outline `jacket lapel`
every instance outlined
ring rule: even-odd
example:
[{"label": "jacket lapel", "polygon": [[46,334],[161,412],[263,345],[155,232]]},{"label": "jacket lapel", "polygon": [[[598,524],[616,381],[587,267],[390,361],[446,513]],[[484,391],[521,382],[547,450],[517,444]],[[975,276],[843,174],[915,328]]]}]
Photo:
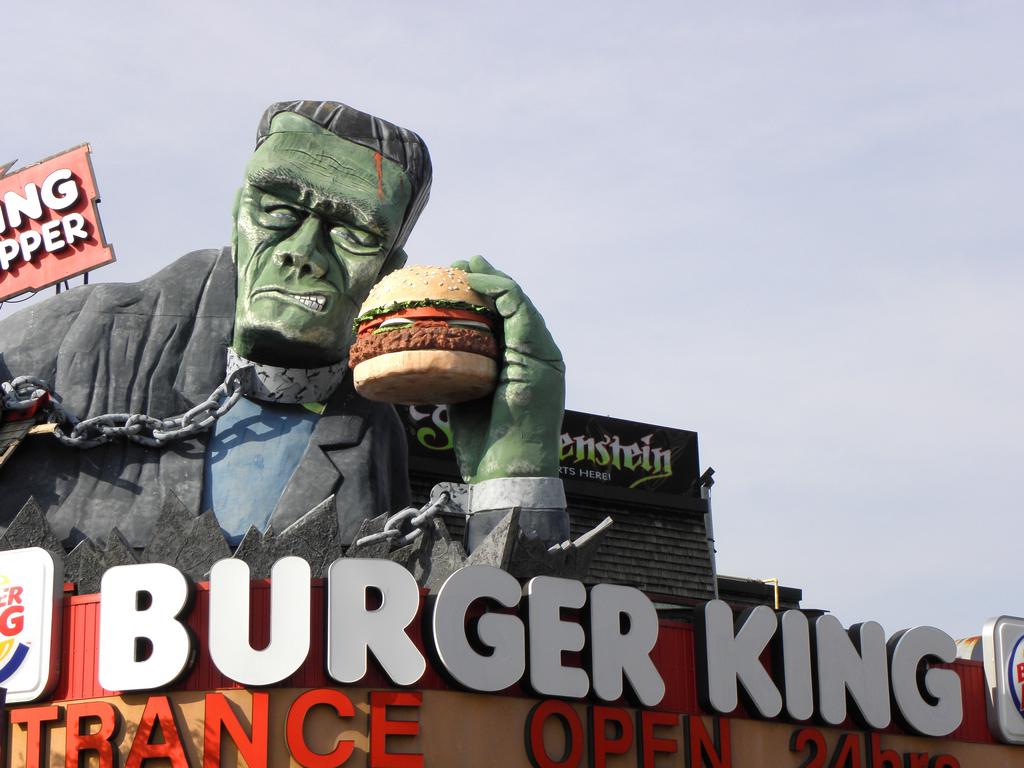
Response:
[{"label": "jacket lapel", "polygon": [[345,479],[342,469],[345,463],[331,459],[360,444],[366,429],[370,403],[357,395],[352,387],[350,376],[346,376],[338,390],[329,400],[325,411],[318,421],[301,461],[288,482],[271,519],[271,524],[278,533],[332,494],[337,494]]},{"label": "jacket lapel", "polygon": [[[177,367],[177,373],[167,397],[171,403],[160,415],[181,414],[206,399],[223,380],[225,375],[226,347],[231,341],[233,327],[237,277],[229,248],[221,248],[196,295],[191,299],[193,324],[188,344]],[[201,509],[205,455],[211,432],[205,432],[162,450],[159,455],[160,494],[157,502],[144,504],[142,508],[149,511],[149,525],[153,524],[163,499],[173,492],[195,516],[205,511]],[[165,293],[182,289],[169,279],[163,289]],[[182,299],[168,300],[170,306],[180,306]],[[141,516],[136,512],[133,519]]]}]

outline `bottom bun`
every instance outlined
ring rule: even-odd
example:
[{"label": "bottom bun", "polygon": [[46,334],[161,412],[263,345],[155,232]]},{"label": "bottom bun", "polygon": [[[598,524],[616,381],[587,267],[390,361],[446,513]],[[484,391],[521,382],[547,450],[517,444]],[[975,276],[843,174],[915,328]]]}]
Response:
[{"label": "bottom bun", "polygon": [[451,404],[476,399],[492,392],[496,386],[498,370],[497,362],[485,356],[467,352],[443,350],[409,350],[383,354],[361,362],[353,368],[354,385],[357,392],[367,399],[395,404],[414,405]]}]

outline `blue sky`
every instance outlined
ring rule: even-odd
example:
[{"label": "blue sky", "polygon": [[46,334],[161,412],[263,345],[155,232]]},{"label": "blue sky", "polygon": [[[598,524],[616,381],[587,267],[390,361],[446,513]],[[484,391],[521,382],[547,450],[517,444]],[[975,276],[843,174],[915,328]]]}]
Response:
[{"label": "blue sky", "polygon": [[436,172],[432,200],[407,246],[414,262],[442,263],[480,253],[520,280],[545,316],[568,361],[568,407],[699,431],[703,465],[717,468],[714,504],[720,571],[801,586],[807,607],[830,608],[843,622],[878,619],[888,631],[931,623],[955,635],[976,634],[991,614],[1022,614],[1019,544],[1022,407],[1021,202],[1024,182],[1021,11],[1015,3],[648,3],[255,2],[17,6],[6,13],[7,99],[0,159],[35,160],[87,139],[103,197],[101,213],[119,262],[93,275],[105,281],[137,280],[189,250],[227,243],[231,206],[263,107],[277,99],[339,99],[420,132],[431,148]]}]

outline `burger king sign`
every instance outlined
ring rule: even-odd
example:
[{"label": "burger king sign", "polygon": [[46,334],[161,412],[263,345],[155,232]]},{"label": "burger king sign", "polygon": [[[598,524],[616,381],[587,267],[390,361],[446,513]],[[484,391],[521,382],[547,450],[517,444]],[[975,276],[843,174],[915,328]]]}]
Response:
[{"label": "burger king sign", "polygon": [[61,600],[63,587],[63,563],[55,561],[51,554],[40,548],[29,548],[0,553],[0,686],[6,688],[8,703],[33,701],[49,691],[58,680],[59,644],[53,640],[60,637]]},{"label": "burger king sign", "polygon": [[986,678],[989,689],[988,704],[989,725],[999,738],[1008,743],[1024,744],[1024,618],[1002,616],[991,620],[985,625],[982,636]]}]

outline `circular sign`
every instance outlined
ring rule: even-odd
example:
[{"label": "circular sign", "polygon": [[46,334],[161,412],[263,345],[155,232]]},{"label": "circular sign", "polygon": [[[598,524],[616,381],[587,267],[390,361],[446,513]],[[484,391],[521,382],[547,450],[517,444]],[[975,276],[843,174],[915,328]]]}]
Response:
[{"label": "circular sign", "polygon": [[25,627],[24,608],[21,596],[25,587],[13,583],[6,575],[0,575],[0,683],[7,681],[22,666],[30,649],[28,644],[22,641]]},{"label": "circular sign", "polygon": [[1007,671],[1007,676],[1008,687],[1017,712],[1024,718],[1024,707],[1022,707],[1022,693],[1024,693],[1024,634],[1016,642],[1010,655]]}]

